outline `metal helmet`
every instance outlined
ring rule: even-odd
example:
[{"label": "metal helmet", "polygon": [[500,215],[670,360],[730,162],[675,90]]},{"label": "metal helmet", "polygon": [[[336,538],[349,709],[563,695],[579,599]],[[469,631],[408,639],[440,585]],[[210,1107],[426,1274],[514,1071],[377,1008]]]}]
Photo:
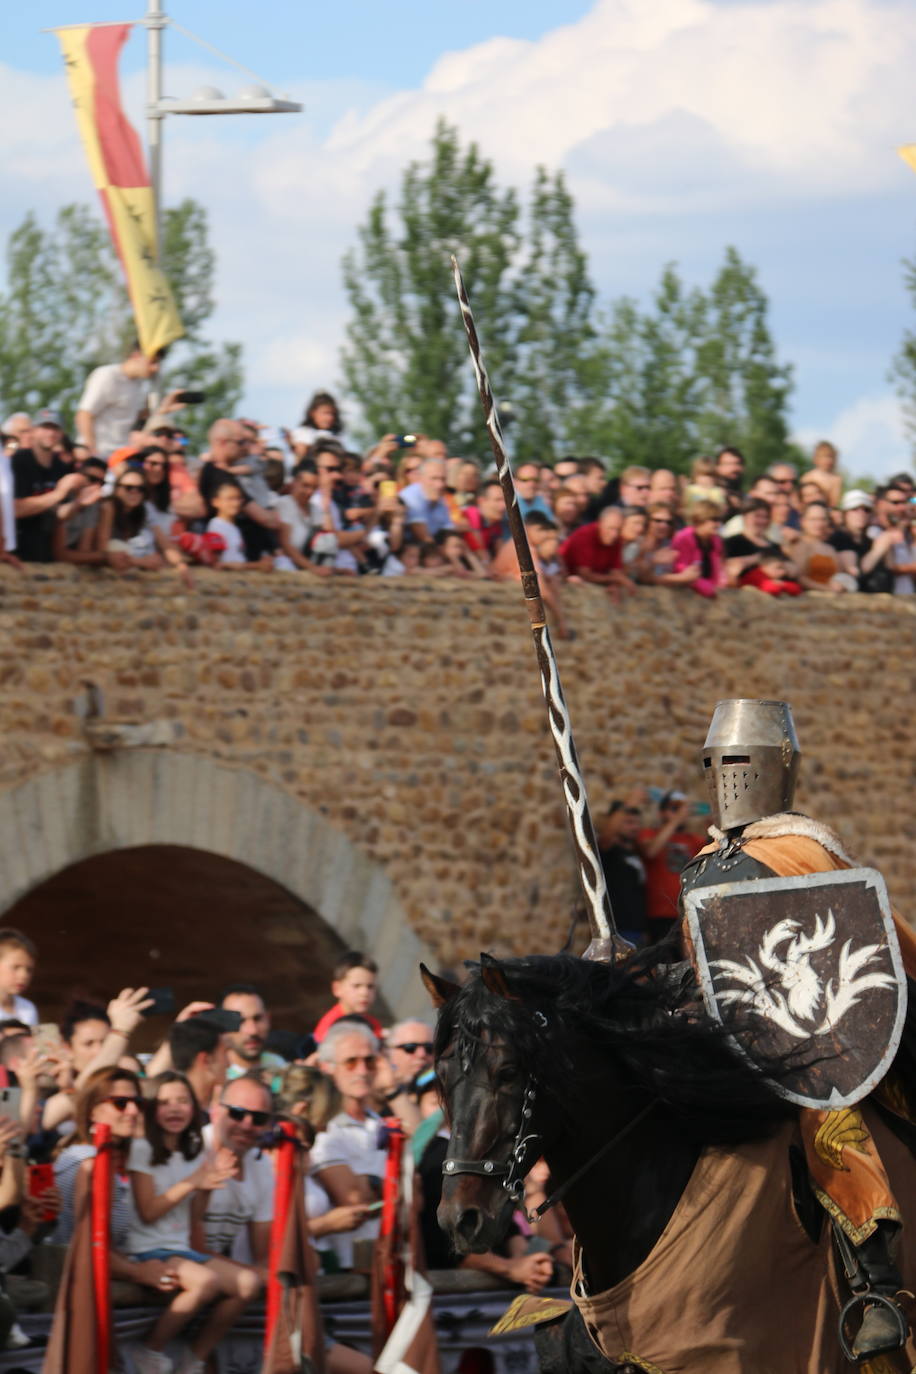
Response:
[{"label": "metal helmet", "polygon": [[702,752],[702,762],[716,825],[723,830],[730,830],[764,817],[789,810],[792,805],[800,757],[800,753],[790,706],[786,702],[772,700],[732,699],[717,703]]}]

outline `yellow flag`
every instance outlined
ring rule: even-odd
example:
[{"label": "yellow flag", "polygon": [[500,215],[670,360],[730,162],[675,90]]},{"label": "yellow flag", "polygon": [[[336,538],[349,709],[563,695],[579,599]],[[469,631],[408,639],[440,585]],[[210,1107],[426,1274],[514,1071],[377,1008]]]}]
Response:
[{"label": "yellow flag", "polygon": [[140,140],[122,110],[118,79],[118,57],[131,28],[130,24],[73,27],[56,31],[61,45],[79,128],[96,188],[100,195],[110,232],[125,273],[141,349],[149,357],[185,333],[166,277],[156,263],[155,204]]},{"label": "yellow flag", "polygon": [[916,144],[901,145],[897,151],[902,158],[915,173],[916,171]]}]

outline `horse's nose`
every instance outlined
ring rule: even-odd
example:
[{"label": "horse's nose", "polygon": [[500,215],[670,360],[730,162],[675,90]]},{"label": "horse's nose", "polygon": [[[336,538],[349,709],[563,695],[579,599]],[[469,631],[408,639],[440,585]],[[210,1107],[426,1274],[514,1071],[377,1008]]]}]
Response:
[{"label": "horse's nose", "polygon": [[470,1251],[483,1225],[483,1218],[479,1208],[471,1207],[465,1209],[460,1213],[455,1226],[456,1237],[461,1245]]}]

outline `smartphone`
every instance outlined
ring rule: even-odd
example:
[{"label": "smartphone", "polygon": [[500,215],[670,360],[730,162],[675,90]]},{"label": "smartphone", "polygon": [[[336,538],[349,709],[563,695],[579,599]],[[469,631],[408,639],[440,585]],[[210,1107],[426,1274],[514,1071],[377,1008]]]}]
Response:
[{"label": "smartphone", "polygon": [[379,494],[382,499],[389,499],[397,496],[397,481],[389,479],[384,479],[379,484]]},{"label": "smartphone", "polygon": [[280,1055],[285,1059],[289,1061],[305,1059],[311,1056],[317,1047],[315,1040],[311,1034],[280,1029],[272,1029],[268,1034],[265,1045],[266,1049]]},{"label": "smartphone", "polygon": [[207,396],[206,392],[198,390],[183,390],[176,393],[175,400],[183,404],[201,404],[206,400]]},{"label": "smartphone", "polygon": [[[27,1188],[28,1196],[38,1199],[55,1186],[55,1177],[53,1165],[49,1163],[29,1164],[27,1171],[28,1175]],[[57,1214],[53,1207],[50,1212],[46,1209],[42,1209],[41,1220],[50,1220]]]},{"label": "smartphone", "polygon": [[20,1117],[20,1105],[21,1089],[17,1086],[5,1086],[0,1089],[0,1116],[7,1116],[19,1123]]},{"label": "smartphone", "polygon": [[36,1049],[42,1054],[56,1053],[61,1047],[60,1029],[57,1023],[41,1023],[36,1027],[33,1037]]},{"label": "smartphone", "polygon": [[370,1213],[379,1211],[384,1207],[384,1202],[381,1200],[369,1204],[366,1210]]},{"label": "smartphone", "polygon": [[396,447],[402,449],[413,448],[417,442],[417,436],[412,434],[406,434],[404,435],[397,435],[393,436],[393,442]]},{"label": "smartphone", "polygon": [[223,1032],[233,1032],[239,1030],[242,1018],[239,1012],[221,1008],[213,1008],[198,1013],[193,1019],[200,1019],[205,1021],[209,1024],[215,1026]]},{"label": "smartphone", "polygon": [[147,1017],[175,1014],[176,1006],[175,997],[173,989],[169,987],[151,988],[148,993],[148,999],[153,1003],[142,1011],[142,1016]]}]

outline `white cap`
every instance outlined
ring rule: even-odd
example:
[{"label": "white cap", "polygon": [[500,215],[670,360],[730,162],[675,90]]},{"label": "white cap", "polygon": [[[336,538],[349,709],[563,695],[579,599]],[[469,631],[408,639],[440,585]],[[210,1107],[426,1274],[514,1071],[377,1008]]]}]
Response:
[{"label": "white cap", "polygon": [[873,498],[869,493],[861,489],[851,489],[842,497],[841,504],[841,510],[845,512],[865,507],[870,509],[873,505]]}]

